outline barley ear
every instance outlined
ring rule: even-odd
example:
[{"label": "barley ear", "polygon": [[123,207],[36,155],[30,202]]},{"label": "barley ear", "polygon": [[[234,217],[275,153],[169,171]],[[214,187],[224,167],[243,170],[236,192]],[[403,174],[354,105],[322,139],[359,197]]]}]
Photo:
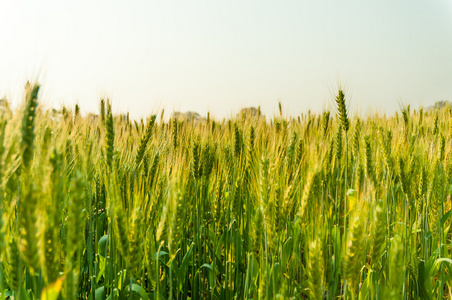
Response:
[{"label": "barley ear", "polygon": [[336,102],[340,121],[342,128],[346,133],[349,129],[349,120],[347,114],[347,110],[345,100],[345,96],[342,90],[340,89],[336,98]]},{"label": "barley ear", "polygon": [[38,248],[36,242],[36,237],[38,234],[37,219],[37,215],[36,213],[38,198],[36,185],[34,183],[26,189],[24,197],[22,198],[19,206],[21,231],[20,250],[24,261],[26,265],[34,275],[34,272],[38,272],[40,267],[39,261]]},{"label": "barley ear", "polygon": [[148,122],[145,135],[143,136],[141,140],[140,145],[137,152],[135,162],[137,168],[141,163],[151,136],[153,127],[156,119],[156,115],[153,115]]},{"label": "barley ear", "polygon": [[101,99],[100,104],[100,115],[102,124],[105,124],[105,100],[103,99]]},{"label": "barley ear", "polygon": [[309,244],[308,274],[309,282],[308,284],[309,288],[309,299],[323,299],[324,277],[324,273],[323,250],[321,239],[317,238]]},{"label": "barley ear", "polygon": [[20,254],[18,247],[17,242],[14,235],[7,244],[6,254],[6,258],[7,266],[3,269],[5,272],[7,281],[11,289],[17,293],[19,292],[20,284],[22,278],[23,280],[24,269],[21,263]]},{"label": "barley ear", "polygon": [[185,214],[184,199],[181,193],[179,192],[173,196],[172,202],[173,200],[172,206],[174,206],[173,215],[171,218],[170,230],[169,235],[169,248],[171,257],[174,258],[179,248],[181,241],[183,237],[183,227],[185,223]]},{"label": "barley ear", "polygon": [[73,255],[77,252],[81,245],[80,242],[83,238],[82,231],[80,229],[85,227],[84,212],[83,213],[84,206],[85,188],[83,176],[80,171],[77,170],[75,173],[71,183],[70,190],[70,194],[68,204],[68,211],[67,234],[67,251],[68,259],[71,260]]},{"label": "barley ear", "polygon": [[364,217],[357,214],[353,221],[351,225],[351,229],[349,233],[349,237],[347,240],[348,245],[345,260],[345,278],[349,281],[350,290],[356,295],[360,277],[360,272],[361,268],[364,264],[363,256],[365,244],[364,241]]},{"label": "barley ear", "polygon": [[129,223],[120,204],[116,202],[114,210],[114,225],[115,235],[117,242],[117,246],[120,253],[124,259],[128,260],[129,256],[129,248],[130,250],[129,241]]},{"label": "barley ear", "polygon": [[114,137],[115,139],[114,130],[113,117],[111,108],[111,104],[107,101],[107,106],[106,127],[106,148],[105,146],[106,160],[107,166],[111,172],[113,165],[114,143]]},{"label": "barley ear", "polygon": [[365,138],[365,145],[366,165],[366,173],[368,177],[372,183],[376,184],[376,178],[375,169],[373,165],[372,153],[372,149],[369,135],[366,135]]},{"label": "barley ear", "polygon": [[254,219],[253,222],[254,226],[253,237],[253,242],[254,250],[257,254],[259,252],[263,243],[264,238],[263,237],[263,232],[262,228],[264,228],[264,216],[261,207],[258,207],[255,213]]},{"label": "barley ear", "polygon": [[22,135],[22,163],[24,168],[27,169],[29,168],[33,157],[33,143],[35,135],[34,130],[35,125],[34,123],[36,115],[37,102],[37,98],[39,90],[39,85],[35,85],[31,91],[27,96],[26,104],[22,120],[22,129],[21,127]]},{"label": "barley ear", "polygon": [[388,286],[385,292],[385,299],[400,299],[403,287],[403,276],[400,276],[401,272],[404,272],[404,251],[403,246],[404,244],[400,236],[397,235],[392,238],[390,245],[389,258],[389,275],[387,281]]},{"label": "barley ear", "polygon": [[133,275],[138,271],[138,268],[142,260],[142,248],[143,232],[144,228],[142,226],[142,215],[139,207],[134,209],[130,223],[128,235],[128,241],[129,251],[126,257],[127,264],[129,269],[130,269]]},{"label": "barley ear", "polygon": [[385,244],[386,230],[386,212],[384,209],[384,202],[380,199],[375,207],[375,211],[373,212],[374,216],[372,224],[371,241],[371,261],[373,269],[378,269],[379,267],[378,263],[383,251],[383,248]]}]

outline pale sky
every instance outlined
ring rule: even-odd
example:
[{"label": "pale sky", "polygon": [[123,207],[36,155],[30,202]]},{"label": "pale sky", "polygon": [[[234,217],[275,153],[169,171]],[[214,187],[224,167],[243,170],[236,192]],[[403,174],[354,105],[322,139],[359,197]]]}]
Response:
[{"label": "pale sky", "polygon": [[350,111],[378,111],[392,113],[400,107],[400,103],[427,106],[439,100],[452,100],[452,0],[416,0],[230,1],[161,1],[92,0],[88,1],[44,0],[36,1],[0,0],[0,97],[5,95],[16,104],[21,100],[25,81],[37,79],[42,85],[40,101],[49,107],[71,106],[78,102],[83,112],[97,112],[100,98],[107,95],[112,101],[115,113],[129,111],[132,117],[146,117],[164,107],[168,117],[172,111],[197,111],[204,116],[209,110],[213,116],[222,117],[238,112],[243,107],[260,105],[264,113],[270,116],[277,112],[277,103],[281,101],[286,115],[296,116],[310,109],[317,112],[330,107],[339,84],[344,87]]}]

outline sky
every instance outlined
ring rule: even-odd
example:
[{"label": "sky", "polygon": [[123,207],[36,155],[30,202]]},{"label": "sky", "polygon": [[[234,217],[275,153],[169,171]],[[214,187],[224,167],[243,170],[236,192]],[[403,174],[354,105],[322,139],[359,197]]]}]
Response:
[{"label": "sky", "polygon": [[51,0],[30,1],[18,0],[0,0],[0,98],[4,95],[17,106],[22,100],[26,80],[37,81],[42,85],[39,101],[46,107],[70,107],[78,103],[83,112],[98,112],[100,97],[111,98],[114,113],[130,112],[132,118],[141,118],[164,109],[168,116],[172,111],[195,111],[204,116],[209,110],[214,117],[222,118],[237,113],[241,108],[260,105],[263,112],[270,116],[277,113],[278,101],[282,103],[284,114],[295,117],[308,111],[320,112],[326,109],[334,110],[334,99],[339,87],[344,89],[349,111],[357,113],[381,112],[390,114],[408,104],[413,107],[428,106],[439,100],[452,100],[452,0],[401,0],[243,1],[169,1],[105,0],[73,1]]}]

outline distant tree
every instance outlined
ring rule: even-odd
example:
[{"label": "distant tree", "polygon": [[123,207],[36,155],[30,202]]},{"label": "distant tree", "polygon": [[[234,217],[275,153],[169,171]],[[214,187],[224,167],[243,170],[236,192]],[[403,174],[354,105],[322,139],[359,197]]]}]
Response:
[{"label": "distant tree", "polygon": [[173,113],[171,118],[176,119],[179,121],[192,121],[196,122],[203,121],[206,119],[203,117],[201,117],[199,113],[191,111],[189,111],[184,113],[180,112],[175,112]]},{"label": "distant tree", "polygon": [[256,118],[265,117],[261,113],[260,107],[256,108],[257,107],[249,107],[241,109],[237,116],[239,118]]}]

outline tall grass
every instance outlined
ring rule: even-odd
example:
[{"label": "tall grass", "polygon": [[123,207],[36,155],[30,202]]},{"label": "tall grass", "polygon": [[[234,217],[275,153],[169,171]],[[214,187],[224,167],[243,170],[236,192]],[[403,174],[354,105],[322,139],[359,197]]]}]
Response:
[{"label": "tall grass", "polygon": [[281,104],[277,116],[268,121],[260,115],[246,115],[222,121],[209,117],[205,120],[171,118],[167,123],[153,115],[146,120],[134,121],[112,113],[110,100],[100,100],[100,116],[82,116],[78,107],[57,113],[39,107],[39,85],[28,88],[25,104],[13,113],[0,115],[0,298],[35,299],[329,299],[448,299],[452,297],[451,235],[450,230],[452,161],[451,111],[448,107],[436,110],[403,108],[400,116],[369,116],[361,120],[348,114],[344,92],[338,91],[336,117],[329,112],[301,115],[297,120],[283,117]]}]

